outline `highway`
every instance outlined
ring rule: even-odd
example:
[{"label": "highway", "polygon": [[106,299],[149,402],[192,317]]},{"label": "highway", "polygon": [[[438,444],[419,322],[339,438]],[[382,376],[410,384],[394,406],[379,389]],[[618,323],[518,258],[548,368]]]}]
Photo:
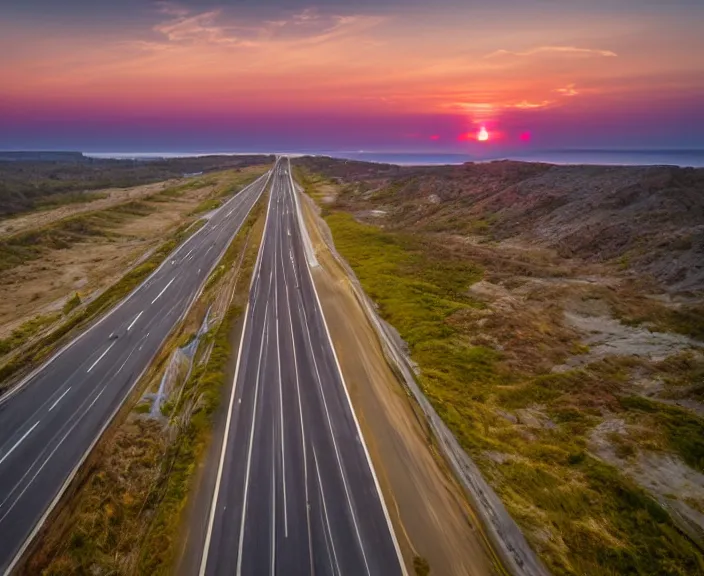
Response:
[{"label": "highway", "polygon": [[200,575],[375,575],[392,576],[406,573],[383,499],[345,387],[315,288],[304,248],[307,234],[302,226],[288,161],[279,159],[274,170],[264,235],[253,277],[227,417],[225,433],[201,563]]},{"label": "highway", "polygon": [[164,340],[194,301],[210,273],[266,188],[272,174],[270,170],[228,201],[211,216],[206,224],[171,254],[157,270],[125,300],[7,394],[0,399],[0,573],[9,572],[59,499],[83,461],[100,437],[158,351]]}]

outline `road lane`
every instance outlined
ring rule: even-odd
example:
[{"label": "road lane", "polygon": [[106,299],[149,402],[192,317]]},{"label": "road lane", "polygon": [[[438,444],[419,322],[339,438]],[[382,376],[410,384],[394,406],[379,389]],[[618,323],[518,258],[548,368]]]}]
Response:
[{"label": "road lane", "polygon": [[210,216],[209,222],[175,250],[149,278],[111,312],[91,327],[28,378],[21,386],[0,400],[0,573],[10,569],[67,486],[80,464],[92,448],[158,350],[168,334],[194,301],[209,273],[213,269],[268,184],[271,175],[270,171],[241,191]]},{"label": "road lane", "polygon": [[263,240],[253,276],[224,439],[201,565],[201,575],[235,574],[336,575],[384,575],[405,574],[400,555],[332,347],[306,259],[303,237],[287,160],[280,160],[275,167]]}]

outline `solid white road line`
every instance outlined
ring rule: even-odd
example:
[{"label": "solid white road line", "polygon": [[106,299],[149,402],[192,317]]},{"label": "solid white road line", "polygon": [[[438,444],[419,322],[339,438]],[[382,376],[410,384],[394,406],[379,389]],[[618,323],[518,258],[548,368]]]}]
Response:
[{"label": "solid white road line", "polygon": [[293,183],[292,175],[290,167],[290,158],[288,159],[289,167],[289,180],[291,187],[296,214],[299,225],[299,233],[303,246],[305,256],[309,267],[315,267],[319,266],[312,243],[305,224],[302,211],[296,194],[295,193],[295,187]]},{"label": "solid white road line", "polygon": [[[52,511],[75,476],[77,472],[121,407],[119,404],[104,423],[103,427],[79,461],[63,484],[51,503],[33,529],[31,533],[13,559],[5,574],[9,574],[13,569],[26,550],[49,515]],[[29,482],[31,484],[52,456],[57,451],[68,435],[97,401],[106,388],[107,383],[97,396],[64,436]],[[133,381],[131,389],[136,385],[151,364],[156,354],[155,353],[142,371]],[[24,489],[11,506],[11,510],[28,488],[28,483]],[[149,331],[142,339],[142,343],[149,337]],[[9,496],[0,504],[0,509],[4,506]],[[192,305],[192,301],[182,316],[186,314]],[[0,520],[1,523],[7,515],[7,512]],[[12,489],[13,494],[18,486]],[[75,414],[69,419],[74,419]],[[138,348],[141,350],[144,344]],[[34,468],[35,462],[30,468]],[[28,470],[21,482],[23,482]]]},{"label": "solid white road line", "polygon": [[272,456],[272,507],[271,530],[271,567],[270,572],[271,576],[275,576],[276,560],[276,477],[275,454],[275,440],[272,435],[272,448],[271,452]]},{"label": "solid white road line", "polygon": [[[296,347],[290,305],[290,301],[287,282],[285,285],[286,291],[286,299],[291,333],[296,387],[299,411],[302,450],[303,454],[305,494],[309,557],[311,575],[314,571],[312,541],[312,534],[310,518],[310,503],[308,485],[308,477],[307,464],[306,445],[304,423],[303,419],[299,377],[297,362]],[[283,265],[283,257],[282,259],[282,267]]]},{"label": "solid white road line", "polygon": [[91,371],[100,361],[109,351],[114,345],[117,341],[113,341],[110,345],[98,358],[92,365],[88,368],[87,373],[91,372]]},{"label": "solid white road line", "polygon": [[[23,489],[11,505],[0,519],[0,524],[7,517],[18,502],[26,492],[37,477],[68,436],[80,422],[87,412],[90,410],[100,397],[104,391],[106,387],[103,388],[91,403],[83,414],[71,427],[62,438],[46,459],[38,469],[29,481],[25,484]],[[11,565],[6,574],[12,569]]]},{"label": "solid white road line", "polygon": [[343,466],[329,412],[322,382],[320,375],[308,324],[302,304],[302,299],[299,294],[298,306],[300,315],[303,317],[306,330],[306,334],[315,372],[317,385],[320,393],[333,446],[340,475],[342,480],[348,507],[351,515],[360,550],[364,561],[367,575],[371,575],[361,535],[358,524],[354,506],[353,506],[346,476]]},{"label": "solid white road line", "polygon": [[36,427],[40,423],[37,421],[32,427],[27,430],[24,434],[6,453],[0,460],[1,465],[10,455],[23,441]]},{"label": "solid white road line", "polygon": [[[327,336],[329,345],[334,357],[337,368],[348,403],[352,415],[357,429],[358,437],[362,445],[375,485],[376,490],[381,503],[387,524],[397,555],[401,571],[403,576],[409,576],[406,567],[383,495],[371,459],[366,443],[362,434],[361,429],[347,387],[332,339],[315,283],[311,272],[310,265],[305,265],[310,279]],[[291,177],[292,192],[295,196],[295,190],[293,190],[293,181]],[[305,221],[299,223],[305,227]],[[290,158],[289,160],[289,175],[290,173]]]},{"label": "solid white road line", "polygon": [[[206,229],[204,225],[197,230],[168,256],[140,285],[135,288],[121,301],[93,324],[50,357],[43,365],[39,366],[23,378],[0,398],[0,406],[6,402],[23,388],[36,376],[82,338],[112,315],[127,302],[138,292],[151,284],[163,267],[179,252],[183,249],[198,235]],[[266,177],[266,185],[273,174],[273,168],[261,176],[254,182],[248,185],[243,191],[251,188],[260,180]],[[239,195],[231,198],[229,202],[235,200]]]},{"label": "solid white road line", "polygon": [[70,391],[71,387],[69,386],[64,392],[51,406],[48,411],[52,411],[65,396]]},{"label": "solid white road line", "polygon": [[268,310],[268,301],[265,308],[264,325],[264,330],[262,334],[255,386],[255,394],[253,404],[253,414],[250,432],[245,481],[240,528],[238,549],[237,568],[236,572],[237,576],[241,576],[244,536],[246,518],[248,494],[251,466],[251,461],[253,449],[253,440],[256,424],[257,405],[261,371],[261,365],[265,341],[265,339],[268,346],[268,332],[267,328]]},{"label": "solid white road line", "polygon": [[169,282],[160,292],[154,299],[150,304],[154,304],[163,294],[174,281],[175,277],[169,281]]},{"label": "solid white road line", "polygon": [[[30,534],[25,540],[7,568],[5,574],[10,574],[34,539],[48,517],[52,512],[75,477],[78,471],[120,409],[120,403],[105,421],[101,429],[79,461],[65,480],[49,506],[35,524]],[[66,345],[47,361],[44,365],[37,368],[0,399],[0,405],[22,389],[37,374],[67,350],[75,343],[110,316],[140,290],[151,283],[162,268],[169,262],[166,258],[159,267],[139,286],[132,291],[125,299],[88,329]],[[143,376],[155,358],[156,352],[144,368],[132,383],[130,391]],[[173,256],[178,252],[201,231],[205,230],[205,227],[201,227],[185,242],[174,251]],[[49,456],[50,459],[77,423],[76,423],[62,439],[58,445]],[[271,170],[259,178],[267,177],[265,187],[273,173]],[[104,387],[88,408],[92,407],[104,391]],[[195,300],[194,297],[182,317],[186,314]],[[209,526],[208,541],[212,530],[212,518]],[[28,484],[18,498],[22,496],[28,487]],[[7,516],[0,517],[0,523]],[[0,508],[4,505],[4,501],[0,504]],[[148,332],[143,339],[148,338]],[[36,473],[30,482],[36,478]],[[202,570],[206,567],[203,563]],[[17,503],[16,499],[12,507]],[[42,466],[46,464],[46,460]]]},{"label": "solid white road line", "polygon": [[[39,454],[32,463],[27,466],[24,473],[15,484],[13,488],[8,491],[0,503],[0,511],[4,508],[8,501],[14,498],[16,504],[15,492],[19,489],[26,486],[27,482],[25,479],[34,471],[37,466],[43,463],[46,458],[45,455],[49,450],[54,439],[63,434],[68,428],[72,429],[83,417],[87,412],[94,390],[92,390],[86,395],[80,396],[78,406],[72,406],[75,408],[69,416],[65,418],[59,429],[55,433],[52,438],[43,448]],[[109,384],[110,380],[102,387],[104,388]]]},{"label": "solid white road line", "polygon": [[143,313],[143,311],[141,311],[134,319],[127,328],[127,331],[129,331],[134,325]]},{"label": "solid white road line", "polygon": [[[249,485],[253,447],[253,439],[256,426],[256,420],[259,386],[261,379],[261,367],[266,337],[266,346],[268,346],[269,334],[267,321],[268,321],[269,298],[271,291],[273,276],[273,272],[271,272],[265,308],[265,313],[263,323],[263,330],[255,383],[255,394],[252,407],[253,414],[250,432],[249,445],[247,460],[245,482],[242,506],[242,511],[239,538],[237,565],[236,575],[241,576],[243,554],[244,534],[245,528]],[[266,238],[262,240],[262,245],[266,243]]]}]

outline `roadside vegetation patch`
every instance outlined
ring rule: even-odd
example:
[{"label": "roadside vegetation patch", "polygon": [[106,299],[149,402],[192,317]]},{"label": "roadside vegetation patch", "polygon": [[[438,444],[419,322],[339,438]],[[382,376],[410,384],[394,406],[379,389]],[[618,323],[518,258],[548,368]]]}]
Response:
[{"label": "roadside vegetation patch", "polygon": [[62,315],[54,313],[49,315],[39,315],[29,320],[13,331],[9,337],[0,340],[0,357],[21,346],[31,338],[56,322]]},{"label": "roadside vegetation patch", "polygon": [[94,237],[110,238],[112,230],[129,219],[145,216],[156,210],[147,203],[139,202],[130,202],[130,203],[98,212],[83,214],[62,220],[52,225],[19,234],[0,241],[0,273],[5,272],[30,260],[38,259],[49,250],[59,250],[68,248],[74,244],[88,241]]},{"label": "roadside vegetation patch", "polygon": [[220,404],[223,389],[231,378],[227,373],[227,365],[233,352],[231,339],[234,328],[244,312],[248,296],[248,290],[263,230],[266,204],[263,198],[253,210],[237,237],[228,250],[222,262],[227,269],[235,270],[234,287],[226,281],[211,284],[203,297],[213,303],[224,297],[224,315],[205,337],[204,348],[207,356],[198,361],[190,376],[176,396],[167,401],[170,427],[176,432],[176,439],[170,446],[166,458],[162,463],[162,473],[154,500],[155,514],[146,534],[139,558],[137,572],[146,574],[171,573],[178,553],[177,547],[184,512],[194,477],[196,466],[203,458],[212,434],[213,415]]},{"label": "roadside vegetation patch", "polygon": [[273,164],[273,156],[208,156],[184,158],[158,159],[143,161],[89,158],[77,153],[69,153],[42,161],[38,156],[32,157],[32,153],[21,153],[12,161],[0,161],[0,218],[52,205],[63,205],[95,200],[101,189],[131,187],[178,178],[200,179],[202,173],[206,178],[214,172],[228,170],[238,171],[249,168]]},{"label": "roadside vegetation patch", "polygon": [[[16,218],[22,221],[21,232],[0,239],[0,254],[4,248],[13,254],[9,258],[0,257],[0,291],[5,291],[6,297],[0,303],[0,342],[0,381],[0,394],[7,378],[19,370],[39,361],[78,326],[82,326],[126,295],[161,263],[167,254],[204,223],[190,213],[197,204],[208,198],[223,198],[234,194],[266,171],[267,165],[211,174],[169,186],[151,185],[137,189],[109,190],[110,207],[71,214],[66,206],[53,211],[27,213]],[[61,311],[64,315],[63,322],[44,323],[41,330],[20,330],[23,324],[34,325],[36,316],[53,318]],[[37,227],[31,227],[32,223],[43,223]]]},{"label": "roadside vegetation patch", "polygon": [[[498,493],[536,551],[554,574],[603,574],[684,575],[704,572],[704,557],[700,549],[654,494],[625,472],[627,459],[652,451],[669,454],[697,470],[701,470],[702,419],[690,411],[634,394],[634,382],[649,376],[670,383],[672,393],[689,388],[698,368],[694,361],[663,362],[658,358],[622,356],[593,358],[579,331],[564,321],[565,308],[599,309],[612,303],[589,281],[574,278],[584,270],[555,256],[468,240],[466,236],[397,225],[388,218],[381,227],[362,221],[370,206],[369,195],[350,196],[353,185],[338,188],[337,196],[318,190],[331,182],[302,171],[299,177],[319,202],[339,253],[347,260],[384,319],[396,328],[407,345],[410,359],[418,365],[417,380],[429,400]],[[608,461],[597,456],[590,446],[591,433],[610,415],[623,419],[628,435],[606,434],[609,450],[619,450],[619,460]],[[381,193],[384,203],[402,202],[392,194]],[[617,299],[621,288],[604,288]],[[586,355],[586,363],[573,360]]]}]

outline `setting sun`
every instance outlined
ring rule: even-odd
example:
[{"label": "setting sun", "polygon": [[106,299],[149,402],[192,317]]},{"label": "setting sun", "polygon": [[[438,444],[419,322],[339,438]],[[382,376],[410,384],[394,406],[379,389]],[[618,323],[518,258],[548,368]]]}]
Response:
[{"label": "setting sun", "polygon": [[482,126],[479,131],[477,135],[477,140],[480,141],[487,141],[489,138],[489,134],[486,128],[487,127]]}]

